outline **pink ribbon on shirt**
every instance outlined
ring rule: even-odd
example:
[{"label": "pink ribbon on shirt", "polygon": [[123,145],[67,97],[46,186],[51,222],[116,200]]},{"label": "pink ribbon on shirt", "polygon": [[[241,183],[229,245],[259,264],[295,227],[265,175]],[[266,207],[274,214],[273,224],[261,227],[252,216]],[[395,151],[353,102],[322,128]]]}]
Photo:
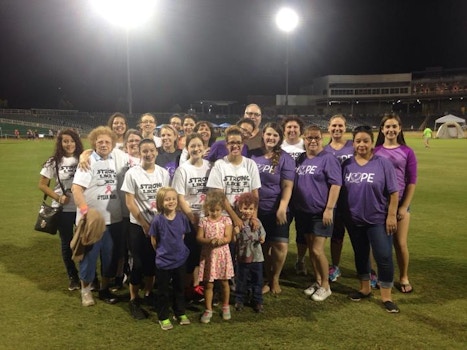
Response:
[{"label": "pink ribbon on shirt", "polygon": [[200,203],[203,203],[204,202],[206,198],[206,194],[202,193],[200,196]]},{"label": "pink ribbon on shirt", "polygon": [[107,185],[106,187],[105,194],[107,194],[112,193],[112,189],[110,185]]}]

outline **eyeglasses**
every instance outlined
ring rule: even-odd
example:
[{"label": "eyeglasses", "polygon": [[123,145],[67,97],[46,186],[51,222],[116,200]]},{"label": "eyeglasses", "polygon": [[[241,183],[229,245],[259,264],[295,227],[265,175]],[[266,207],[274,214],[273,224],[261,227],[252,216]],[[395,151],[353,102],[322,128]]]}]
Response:
[{"label": "eyeglasses", "polygon": [[226,143],[228,144],[226,145],[233,146],[239,146],[243,144],[243,142],[239,141],[231,141]]},{"label": "eyeglasses", "polygon": [[311,137],[305,137],[306,140],[310,142],[314,141],[317,142],[318,142],[323,138],[319,137],[313,137],[309,136]]},{"label": "eyeglasses", "polygon": [[145,120],[140,122],[142,123],[140,124],[154,124],[154,121],[150,120]]},{"label": "eyeglasses", "polygon": [[358,132],[362,131],[371,132],[372,130],[371,126],[365,125],[361,125],[363,126],[358,126],[353,129],[353,132]]},{"label": "eyeglasses", "polygon": [[251,117],[252,116],[258,117],[261,116],[261,113],[253,112],[245,112],[245,114]]}]

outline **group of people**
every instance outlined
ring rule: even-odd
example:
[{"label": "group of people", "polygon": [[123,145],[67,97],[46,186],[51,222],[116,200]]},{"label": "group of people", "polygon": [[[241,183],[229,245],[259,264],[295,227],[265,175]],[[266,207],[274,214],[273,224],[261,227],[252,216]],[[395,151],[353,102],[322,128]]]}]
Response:
[{"label": "group of people", "polygon": [[[57,136],[55,153],[43,165],[39,188],[53,200],[53,206],[64,206],[59,229],[63,258],[70,281],[69,290],[81,289],[82,306],[95,305],[92,290],[98,290],[99,299],[112,304],[119,300],[113,292],[122,286],[124,273],[128,275],[131,315],[138,320],[148,317],[144,304],[155,307],[162,330],[171,329],[170,306],[177,322],[182,325],[191,324],[185,312],[186,293],[202,292],[206,307],[200,319],[204,324],[212,321],[215,293],[220,293],[223,320],[230,320],[230,290],[235,290],[235,309],[241,312],[250,299],[255,312],[263,312],[263,293],[281,294],[280,277],[288,253],[289,229],[292,219],[296,221],[297,273],[306,273],[305,257],[308,250],[315,280],[303,291],[315,301],[323,301],[331,295],[330,283],[340,276],[339,264],[345,227],[349,234],[355,254],[355,264],[361,287],[349,296],[351,300],[358,301],[371,296],[371,249],[376,262],[383,305],[388,312],[400,312],[391,297],[394,269],[392,258],[393,239],[400,273],[400,290],[405,293],[413,291],[408,276],[408,258],[407,239],[410,216],[409,208],[415,189],[417,166],[414,152],[405,144],[401,121],[396,114],[383,117],[375,147],[371,128],[359,127],[353,130],[353,140],[345,140],[346,122],[343,115],[332,116],[329,123],[330,143],[324,146],[322,130],[316,126],[306,126],[298,116],[287,116],[281,123],[271,122],[261,127],[261,108],[251,103],[237,124],[226,129],[225,140],[217,140],[211,124],[189,115],[182,119],[177,115],[160,128],[159,136],[155,136],[157,118],[148,112],[139,118],[138,129],[129,129],[124,114],[116,113],[109,118],[108,126],[97,127],[88,135],[92,150],[85,151],[77,134],[72,130],[63,130]],[[97,209],[107,225],[101,239],[87,249],[78,266],[73,262],[70,246],[74,228],[91,208]],[[325,255],[326,238],[331,238],[331,266]],[[101,281],[96,278],[96,267],[99,256],[101,260]],[[55,179],[55,188],[49,188],[50,179]],[[156,295],[152,294],[156,283]]]}]

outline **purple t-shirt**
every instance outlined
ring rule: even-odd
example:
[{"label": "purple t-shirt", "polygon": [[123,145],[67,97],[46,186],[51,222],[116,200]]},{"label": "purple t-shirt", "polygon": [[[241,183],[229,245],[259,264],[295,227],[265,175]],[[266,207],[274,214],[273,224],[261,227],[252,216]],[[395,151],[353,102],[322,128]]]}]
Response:
[{"label": "purple t-shirt", "polygon": [[[221,140],[214,142],[210,147],[210,149],[208,155],[204,158],[207,160],[213,163],[217,161],[218,159],[222,159],[223,157],[228,155],[228,152],[225,140]],[[248,154],[248,147],[244,144],[242,151],[242,156],[247,156]]]},{"label": "purple t-shirt", "polygon": [[292,199],[294,209],[303,212],[315,214],[322,214],[325,208],[327,203],[330,186],[333,185],[342,186],[342,176],[340,164],[336,157],[329,153],[322,151],[317,155],[310,159],[305,155],[301,156],[305,159],[296,167],[296,173]]},{"label": "purple t-shirt", "polygon": [[375,147],[374,153],[390,160],[395,168],[399,192],[399,201],[403,198],[407,184],[416,184],[417,178],[417,160],[413,151],[411,148],[405,145],[401,145],[396,148],[386,148],[382,145]]},{"label": "purple t-shirt", "polygon": [[389,160],[380,156],[374,155],[367,164],[360,166],[353,157],[345,161],[342,166],[343,176],[343,187],[342,191],[343,203],[353,223],[357,225],[378,224],[385,224],[387,215],[388,198],[390,194],[398,191],[398,187],[394,168]]},{"label": "purple t-shirt", "polygon": [[279,159],[279,164],[273,169],[271,159],[266,159],[260,148],[252,152],[251,159],[255,161],[258,167],[261,182],[261,186],[259,189],[259,212],[262,214],[275,213],[278,209],[281,197],[281,180],[287,180],[294,181],[295,175],[295,162],[291,156],[284,151],[282,151]]},{"label": "purple t-shirt", "polygon": [[353,141],[351,140],[347,140],[344,146],[339,150],[334,149],[330,144],[328,144],[324,147],[324,151],[325,151],[332,154],[338,159],[341,164],[347,159],[351,158],[354,154]]},{"label": "purple t-shirt", "polygon": [[162,213],[155,216],[151,224],[149,232],[150,236],[155,236],[157,241],[155,264],[157,268],[165,270],[177,268],[184,264],[189,254],[189,250],[184,243],[184,235],[191,232],[190,224],[186,216],[182,212],[177,212],[175,218],[172,220],[167,219]]}]

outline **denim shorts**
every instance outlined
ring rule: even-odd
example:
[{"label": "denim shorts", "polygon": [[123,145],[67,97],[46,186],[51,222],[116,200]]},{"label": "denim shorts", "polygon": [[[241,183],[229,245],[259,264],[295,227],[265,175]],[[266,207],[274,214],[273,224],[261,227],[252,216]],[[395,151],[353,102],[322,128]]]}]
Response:
[{"label": "denim shorts", "polygon": [[276,213],[270,213],[268,214],[258,214],[258,218],[261,222],[266,232],[266,242],[274,242],[289,243],[289,229],[291,221],[291,215],[287,212],[287,223],[282,225],[278,225],[276,221]]},{"label": "denim shorts", "polygon": [[331,237],[333,232],[333,225],[324,226],[322,221],[323,219],[322,214],[315,214],[297,211],[295,211],[295,215],[296,225],[297,234],[305,235],[306,234],[313,234],[317,236],[326,237]]}]

